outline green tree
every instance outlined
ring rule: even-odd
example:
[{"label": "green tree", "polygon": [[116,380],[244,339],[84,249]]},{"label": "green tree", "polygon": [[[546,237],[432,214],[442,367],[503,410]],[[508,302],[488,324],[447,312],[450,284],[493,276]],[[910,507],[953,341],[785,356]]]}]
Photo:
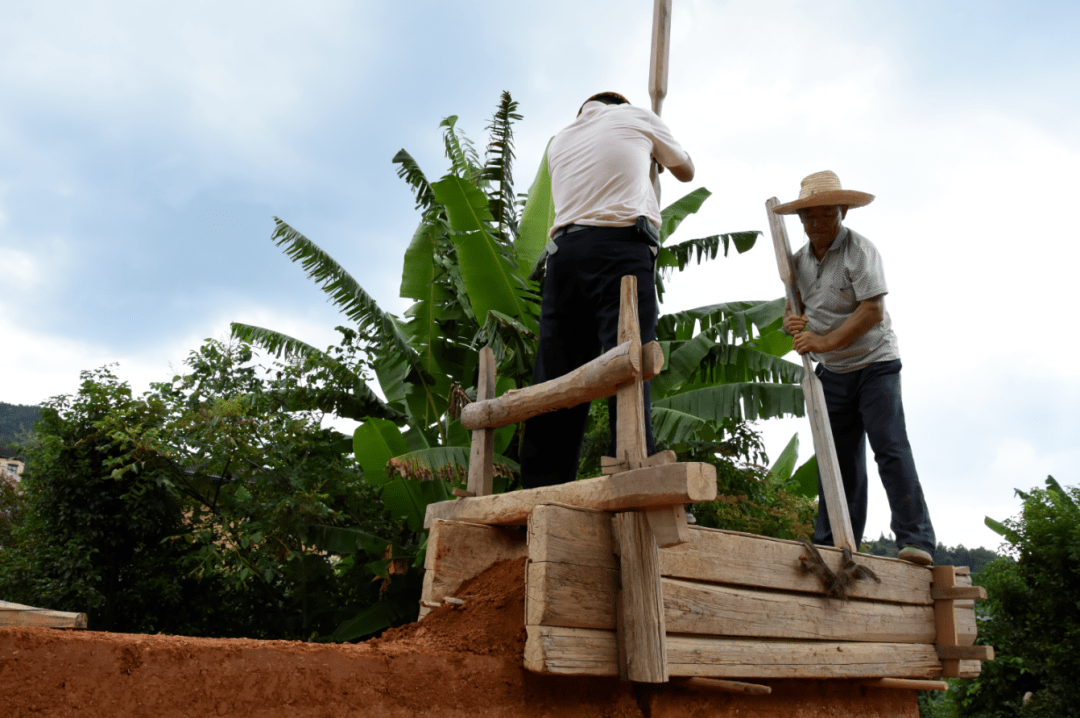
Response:
[{"label": "green tree", "polygon": [[[1009,716],[1077,716],[1080,703],[1080,605],[1077,601],[1080,591],[1080,487],[1063,488],[1053,477],[1048,477],[1045,488],[1018,493],[1024,501],[1021,516],[1001,522],[987,518],[986,523],[1005,537],[1005,555],[989,564],[976,580],[987,589],[988,599],[979,605],[979,643],[994,645],[996,660],[984,664],[979,678],[959,682],[958,701],[961,715],[986,717]],[[1024,696],[1030,692],[1030,700],[1025,703]]]}]

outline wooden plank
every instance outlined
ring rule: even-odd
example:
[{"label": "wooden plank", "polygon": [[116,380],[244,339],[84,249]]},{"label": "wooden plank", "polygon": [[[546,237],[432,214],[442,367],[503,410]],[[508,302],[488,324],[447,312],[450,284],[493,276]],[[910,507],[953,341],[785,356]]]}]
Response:
[{"label": "wooden plank", "polygon": [[568,507],[549,505],[540,505],[532,512],[528,524],[528,549],[530,562],[550,562],[585,566],[617,571],[620,563],[613,552],[611,525],[611,515],[606,512],[590,511]]},{"label": "wooden plank", "polygon": [[86,613],[53,611],[0,600],[0,626],[24,626],[87,629],[87,617]]},{"label": "wooden plank", "polygon": [[[425,565],[426,569],[421,600],[432,603],[439,603],[447,596],[453,595],[464,582],[474,577],[496,562],[515,559],[527,555],[526,533],[511,528],[490,526],[464,522],[435,520],[429,533]],[[427,614],[431,608],[421,605],[420,618]]]},{"label": "wooden plank", "polygon": [[[713,529],[690,527],[691,541],[685,545],[660,550],[661,576],[816,594],[824,593],[819,580],[801,570],[799,556],[807,552],[799,542]],[[611,549],[610,528],[601,513],[591,513],[566,507],[551,507],[545,512],[544,523],[530,528],[530,558],[534,561],[546,561],[612,568],[618,568],[618,562]],[[855,583],[848,594],[855,598],[931,606],[930,589],[931,572],[928,568],[895,559],[857,554],[854,560],[876,572],[882,584],[865,579]],[[840,569],[842,557],[841,550],[826,547],[818,547],[826,563],[834,570]]]},{"label": "wooden plank", "polygon": [[971,646],[936,646],[938,656],[942,661],[951,660],[968,660],[987,661],[994,660],[994,650],[992,646],[975,645]]},{"label": "wooden plank", "polygon": [[870,681],[865,681],[864,685],[876,687],[896,689],[915,690],[936,690],[945,691],[949,688],[948,683],[944,681],[889,678],[883,678]]},{"label": "wooden plank", "polygon": [[589,479],[553,486],[542,487],[480,497],[466,498],[430,504],[426,512],[425,527],[429,527],[436,518],[495,525],[525,525],[532,510],[540,504],[558,503],[610,511],[626,510],[715,500],[716,494],[715,466],[703,463],[677,463],[628,471],[617,476]]},{"label": "wooden plank", "polygon": [[[627,462],[628,470],[641,468],[646,457],[646,440],[644,422],[643,389],[639,373],[618,385],[616,393],[617,414],[616,421],[616,459]],[[620,308],[618,338],[620,345],[629,341],[631,356],[637,356],[640,366],[641,343],[637,299],[637,276],[629,275],[621,279]]]},{"label": "wooden plank", "polygon": [[[492,495],[494,467],[493,461],[494,451],[494,430],[490,428],[479,428],[472,431],[468,483],[468,490],[474,496]],[[477,386],[477,402],[495,399],[495,363],[492,348],[485,346],[480,350]]]},{"label": "wooden plank", "polygon": [[[661,550],[661,574],[667,577],[821,594],[823,589],[819,579],[802,571],[799,557],[808,552],[799,542],[721,530],[691,527],[692,541],[684,545]],[[849,589],[849,597],[891,602],[931,605],[930,590],[931,573],[928,568],[895,559],[855,553],[854,560],[875,572],[881,583],[866,579],[855,582]],[[832,570],[838,571],[842,564],[842,551],[831,547],[818,547],[825,562]]]},{"label": "wooden plank", "polygon": [[[935,642],[938,647],[954,647],[959,645],[954,600],[942,599],[934,602],[936,629],[936,638]],[[936,566],[932,568],[933,584],[934,589],[951,588],[956,585],[956,574],[953,566]],[[959,658],[942,660],[943,672],[943,677],[959,677],[960,670],[959,663]]]},{"label": "wooden plank", "polygon": [[[809,354],[803,354],[802,359],[804,370],[803,388],[807,414],[811,424],[814,444],[821,479],[820,486],[823,493],[835,547],[847,547],[854,552],[858,549],[856,545],[829,421],[828,412],[821,383],[814,373]],[[780,275],[785,286],[787,298],[794,313],[801,315],[804,310],[796,287],[791,252],[783,217],[773,212],[773,208],[780,203],[774,196],[765,203]]]},{"label": "wooden plank", "polygon": [[[669,676],[758,679],[773,678],[881,678],[888,677],[931,678],[940,675],[941,664],[932,645],[914,644],[813,642],[768,642],[740,639],[698,637],[669,634],[667,638]],[[532,672],[571,675],[613,676],[618,674],[615,632],[591,629],[529,626],[525,654],[525,667]]]},{"label": "wooden plank", "polygon": [[933,643],[936,634],[933,607],[862,601],[846,601],[692,582],[674,579],[663,579],[662,586],[666,622],[669,632],[798,640],[828,640],[883,643]]},{"label": "wooden plank", "polygon": [[540,384],[509,391],[499,397],[471,403],[463,408],[460,421],[465,429],[495,428],[519,422],[540,414],[576,405],[615,394],[619,385],[638,375],[641,367],[640,343],[634,346],[622,341],[619,346],[564,375]]},{"label": "wooden plank", "polygon": [[616,622],[615,614],[619,585],[619,572],[611,569],[593,567],[583,571],[582,567],[565,564],[543,562],[529,564],[526,601],[526,625],[548,625],[572,627],[614,629]]},{"label": "wooden plank", "polygon": [[620,550],[620,587],[617,604],[617,635],[620,675],[625,680],[649,683],[660,683],[668,681],[665,618],[657,547],[646,517],[640,512],[633,511],[616,514],[613,518],[613,532],[617,537]]}]

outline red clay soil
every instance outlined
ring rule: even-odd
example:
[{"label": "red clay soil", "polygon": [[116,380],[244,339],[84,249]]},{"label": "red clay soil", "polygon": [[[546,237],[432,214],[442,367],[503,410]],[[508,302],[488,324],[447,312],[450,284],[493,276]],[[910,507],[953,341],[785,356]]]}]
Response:
[{"label": "red clay soil", "polygon": [[775,681],[770,696],[741,696],[669,685],[648,688],[607,678],[574,678],[534,675],[521,667],[524,644],[524,559],[499,563],[458,589],[465,606],[436,608],[423,621],[389,631],[377,639],[353,645],[106,633],[22,627],[0,628],[0,718],[75,716],[83,718],[176,717],[309,718],[363,716],[521,717],[590,716],[617,718],[699,718],[717,716],[811,718],[821,716],[918,716],[914,692],[864,687],[847,681]]}]

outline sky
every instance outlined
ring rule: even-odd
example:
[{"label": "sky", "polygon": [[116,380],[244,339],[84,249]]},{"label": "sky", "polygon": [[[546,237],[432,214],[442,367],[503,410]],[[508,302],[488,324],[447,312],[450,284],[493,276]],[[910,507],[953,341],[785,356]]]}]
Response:
[{"label": "sky", "polygon": [[[322,347],[331,344],[343,319],[323,294],[270,240],[275,215],[297,228],[347,268],[384,309],[401,315],[409,304],[398,296],[402,258],[418,219],[409,189],[395,174],[394,153],[407,148],[432,180],[446,172],[439,122],[451,114],[479,146],[502,90],[510,91],[525,118],[515,126],[517,190],[526,191],[550,137],[571,121],[583,99],[613,89],[646,107],[652,3],[641,0],[507,2],[190,2],[167,4],[105,0],[94,3],[6,0],[0,11],[0,402],[31,404],[77,390],[80,372],[113,362],[137,392],[170,377],[205,338],[225,338],[231,320],[269,327]],[[1021,506],[1013,491],[1042,485],[1048,474],[1067,485],[1080,484],[1080,371],[1066,309],[1077,295],[1078,227],[1068,212],[1080,196],[1080,5],[1070,2],[673,0],[669,89],[662,116],[698,166],[695,181],[684,186],[664,174],[664,205],[701,185],[713,192],[701,211],[682,225],[675,240],[743,230],[768,230],[764,201],[796,199],[803,176],[831,168],[847,187],[876,194],[874,204],[849,212],[846,224],[874,241],[884,259],[890,291],[886,302],[900,342],[908,430],[938,539],[947,545],[999,547],[983,519],[1015,516]],[[669,279],[662,313],[733,300],[772,299],[783,294],[767,233],[752,251],[696,266]],[[759,424],[773,457],[798,433],[802,460],[813,453],[808,421],[788,418]],[[887,503],[872,464],[868,538],[890,533]],[[793,247],[806,240],[797,221],[787,220]]]}]

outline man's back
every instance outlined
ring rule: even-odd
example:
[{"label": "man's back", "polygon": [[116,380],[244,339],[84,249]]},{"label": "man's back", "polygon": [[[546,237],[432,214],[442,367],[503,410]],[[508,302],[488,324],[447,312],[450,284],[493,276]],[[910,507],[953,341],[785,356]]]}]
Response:
[{"label": "man's back", "polygon": [[557,214],[553,228],[574,224],[597,226],[631,226],[640,215],[648,216],[658,227],[660,222],[659,207],[648,178],[650,158],[654,156],[666,166],[680,165],[689,159],[662,121],[648,110],[627,105],[607,105],[588,101],[576,121],[556,135],[548,149],[548,165],[552,180],[552,192]]}]

